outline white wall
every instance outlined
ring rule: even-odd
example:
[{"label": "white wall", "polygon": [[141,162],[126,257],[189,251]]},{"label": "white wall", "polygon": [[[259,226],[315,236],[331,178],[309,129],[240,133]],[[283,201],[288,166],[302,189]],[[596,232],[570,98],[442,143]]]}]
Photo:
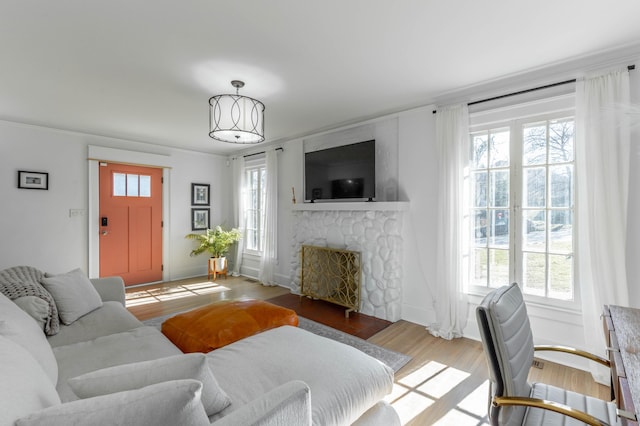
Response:
[{"label": "white wall", "polygon": [[[87,268],[87,227],[86,216],[69,217],[69,209],[87,209],[87,168],[86,153],[82,142],[61,132],[54,132],[42,128],[18,126],[0,122],[0,197],[2,201],[0,228],[0,269],[18,265],[31,265],[50,272],[64,272],[77,267]],[[49,172],[49,190],[30,190],[17,188],[17,170]]]},{"label": "white wall", "polygon": [[[3,201],[0,216],[0,269],[18,265],[30,265],[49,272],[63,272],[79,267],[88,272],[89,222],[99,220],[89,216],[88,145],[109,147],[145,153],[162,154],[169,157],[169,184],[165,224],[170,241],[165,241],[166,257],[170,264],[165,264],[166,280],[207,274],[206,257],[189,257],[193,243],[183,238],[190,231],[190,184],[194,182],[211,184],[211,224],[230,222],[230,168],[225,157],[134,142],[0,121],[0,196]],[[17,188],[17,170],[49,172],[49,191],[29,190]],[[81,209],[84,215],[69,217],[69,209]]]},{"label": "white wall", "polygon": [[403,226],[405,246],[403,251],[404,259],[403,299],[402,318],[419,324],[426,325],[435,321],[434,296],[436,256],[437,214],[436,206],[438,195],[438,168],[435,141],[435,127],[433,107],[424,107],[399,114],[399,201],[410,201],[410,210],[406,213]]}]

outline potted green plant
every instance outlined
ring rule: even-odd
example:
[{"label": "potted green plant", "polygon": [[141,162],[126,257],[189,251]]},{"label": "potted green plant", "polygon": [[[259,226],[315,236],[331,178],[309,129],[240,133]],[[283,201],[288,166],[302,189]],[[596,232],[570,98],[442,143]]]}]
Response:
[{"label": "potted green plant", "polygon": [[193,233],[186,235],[186,239],[191,239],[197,241],[200,245],[191,251],[190,255],[195,256],[208,251],[216,264],[215,271],[224,271],[226,264],[226,255],[232,244],[238,241],[241,237],[240,229],[234,228],[227,230],[218,225],[213,229],[207,229],[204,234],[197,234]]}]

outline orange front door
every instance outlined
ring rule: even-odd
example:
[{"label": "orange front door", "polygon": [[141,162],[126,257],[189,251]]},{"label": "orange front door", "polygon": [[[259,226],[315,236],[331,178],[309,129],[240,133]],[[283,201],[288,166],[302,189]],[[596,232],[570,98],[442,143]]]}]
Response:
[{"label": "orange front door", "polygon": [[100,163],[100,216],[99,220],[100,238],[100,277],[117,275],[122,277],[127,285],[162,281],[162,169],[118,164]]}]

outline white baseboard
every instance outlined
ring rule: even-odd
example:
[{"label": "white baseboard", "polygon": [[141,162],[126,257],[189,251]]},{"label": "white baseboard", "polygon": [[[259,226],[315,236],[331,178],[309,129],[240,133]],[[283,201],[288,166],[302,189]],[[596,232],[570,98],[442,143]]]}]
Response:
[{"label": "white baseboard", "polygon": [[401,319],[404,320],[421,325],[426,326],[431,323],[435,320],[435,312],[432,310],[414,306],[403,304],[402,307],[402,312]]}]

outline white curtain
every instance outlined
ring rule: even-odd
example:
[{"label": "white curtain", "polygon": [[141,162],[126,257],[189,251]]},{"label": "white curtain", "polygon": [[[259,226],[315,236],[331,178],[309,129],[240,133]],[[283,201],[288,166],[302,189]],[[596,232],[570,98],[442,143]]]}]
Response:
[{"label": "white curtain", "polygon": [[436,114],[436,142],[438,150],[439,177],[440,178],[438,204],[437,261],[435,301],[436,322],[428,326],[430,334],[447,339],[462,337],[462,332],[466,324],[468,307],[463,274],[463,256],[465,252],[465,233],[463,229],[465,170],[468,165],[468,131],[468,109],[466,105],[458,105],[439,109]]},{"label": "white curtain", "polygon": [[277,155],[275,149],[270,149],[266,151],[266,173],[264,209],[264,244],[260,263],[259,276],[259,280],[265,285],[277,285],[274,278],[274,271],[277,265],[277,202],[278,170]]},{"label": "white curtain", "polygon": [[[233,161],[233,209],[234,227],[238,228],[244,236],[245,207],[244,209],[245,191],[245,162],[244,157],[240,156]],[[241,238],[236,244],[235,259],[232,270],[232,276],[239,276],[242,263],[242,259],[244,247],[243,239]]]},{"label": "white curtain", "polygon": [[[578,82],[576,96],[576,224],[577,228],[576,249],[576,282],[580,287],[586,349],[603,357],[605,344],[600,315],[605,304],[628,305],[629,301],[625,260],[626,256],[627,213],[630,145],[629,127],[624,114],[629,108],[630,92],[628,71],[624,69],[588,78]],[[610,373],[592,363],[591,370],[594,377],[599,382],[609,384]]]}]

